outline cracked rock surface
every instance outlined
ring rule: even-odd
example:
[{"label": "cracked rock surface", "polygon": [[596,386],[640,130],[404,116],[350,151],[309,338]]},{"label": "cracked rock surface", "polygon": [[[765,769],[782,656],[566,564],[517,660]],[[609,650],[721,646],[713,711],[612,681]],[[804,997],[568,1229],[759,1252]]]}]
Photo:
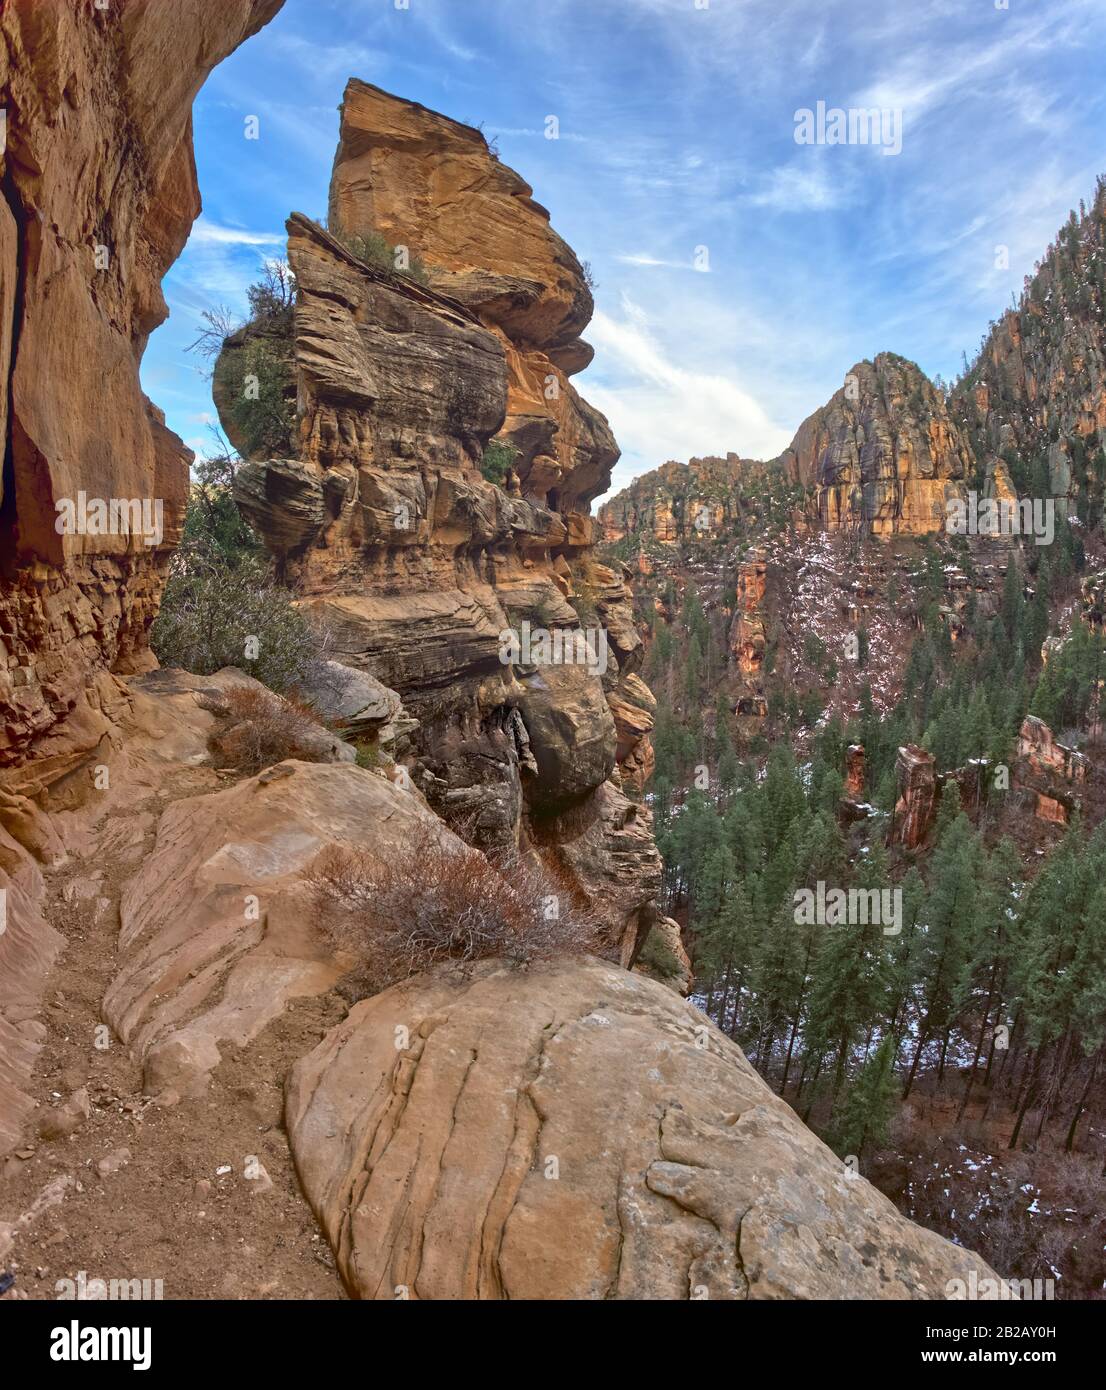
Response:
[{"label": "cracked rock surface", "polygon": [[499,963],[417,977],[360,1004],[292,1069],[286,1092],[286,1123],[301,1182],[335,1250],[341,1274],[355,1297],[429,1299],[944,1298],[947,1280],[991,1273],[979,1258],[908,1222],[862,1177],[848,1178],[844,1166],[763,1083],[738,1048],[696,1009],[659,984],[588,958],[549,962],[523,970]]}]

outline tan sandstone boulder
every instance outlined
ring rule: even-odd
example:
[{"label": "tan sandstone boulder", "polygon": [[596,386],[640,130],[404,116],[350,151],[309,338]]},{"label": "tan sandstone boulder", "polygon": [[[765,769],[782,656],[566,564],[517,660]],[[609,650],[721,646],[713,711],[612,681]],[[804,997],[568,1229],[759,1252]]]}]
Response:
[{"label": "tan sandstone boulder", "polygon": [[382,855],[406,849],[419,826],[427,826],[444,839],[453,839],[418,796],[369,771],[349,764],[316,764],[288,761],[214,795],[186,798],[170,805],[160,819],[155,849],[127,885],[122,898],[119,967],[104,996],[104,1016],[144,1066],[148,1093],[170,1088],[183,1095],[201,1093],[225,1043],[243,1047],[295,997],[327,992],[347,967],[315,930],[311,890],[304,878],[316,856],[329,845],[370,845]]},{"label": "tan sandstone boulder", "polygon": [[735,1045],[670,989],[592,958],[568,958],[523,970],[491,961],[464,978],[452,972],[419,977],[363,1002],[292,1070],[287,1089],[286,1120],[297,1168],[352,1292],[361,1298],[484,1299],[833,1299],[945,1298],[947,1280],[991,1273],[978,1257],[909,1222],[862,1177],[849,1178],[843,1165],[764,1084]]}]

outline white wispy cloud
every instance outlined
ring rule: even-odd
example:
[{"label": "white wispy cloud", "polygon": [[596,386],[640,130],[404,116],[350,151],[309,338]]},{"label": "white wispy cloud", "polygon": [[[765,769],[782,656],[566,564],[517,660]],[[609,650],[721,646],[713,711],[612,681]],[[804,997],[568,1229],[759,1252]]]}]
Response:
[{"label": "white wispy cloud", "polygon": [[211,245],[261,247],[281,244],[286,240],[284,232],[257,232],[235,227],[220,225],[201,216],[193,225],[189,241],[196,245]]},{"label": "white wispy cloud", "polygon": [[805,163],[795,162],[777,167],[768,173],[759,189],[748,196],[748,201],[754,206],[785,212],[824,211],[845,207],[852,201],[854,196],[843,167],[839,164],[832,174],[822,161]]},{"label": "white wispy cloud", "polygon": [[615,487],[624,479],[670,458],[686,460],[689,456],[738,452],[747,457],[773,457],[790,441],[790,432],[771,420],[755,395],[726,373],[696,370],[674,361],[655,339],[648,317],[640,306],[624,296],[618,318],[600,311],[592,321],[587,334],[603,360],[603,383],[589,381],[581,387],[588,399],[606,414],[627,458],[616,472]]},{"label": "white wispy cloud", "polygon": [[682,261],[655,257],[647,253],[618,253],[613,257],[618,262],[629,265],[650,268],[663,268],[694,271],[698,273],[705,273],[690,260]]}]

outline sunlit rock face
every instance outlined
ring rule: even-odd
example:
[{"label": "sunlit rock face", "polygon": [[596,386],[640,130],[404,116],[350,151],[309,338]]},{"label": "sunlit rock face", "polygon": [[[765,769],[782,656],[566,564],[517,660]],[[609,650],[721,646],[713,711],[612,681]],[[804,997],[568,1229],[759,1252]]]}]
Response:
[{"label": "sunlit rock face", "polygon": [[881,353],[874,361],[855,364],[832,399],[803,423],[778,463],[802,487],[804,512],[812,524],[831,530],[850,529],[877,536],[929,534],[946,528],[948,500],[962,496],[974,467],[969,445],[951,418],[943,396],[914,364],[891,353]]},{"label": "sunlit rock face", "polygon": [[[619,452],[605,420],[579,397],[567,379],[591,356],[578,337],[593,311],[584,271],[522,179],[498,160],[477,131],[356,81],[347,86],[331,189],[329,230],[296,213],[288,221],[288,256],[298,291],[286,338],[297,411],[285,458],[252,457],[239,474],[236,499],[305,606],[331,629],[336,659],[379,677],[419,722],[411,774],[433,808],[469,841],[490,852],[539,853],[606,921],[611,952],[627,959],[653,920],[660,867],[647,810],[634,808],[622,789],[622,773],[639,790],[650,770],[651,697],[636,675],[643,654],[623,565],[598,562],[589,501],[605,489]],[[589,637],[592,660],[544,660],[540,636],[575,630]],[[373,238],[404,250],[414,276],[356,255]],[[498,483],[484,476],[485,453],[491,441],[509,449],[510,466]],[[217,393],[215,402],[231,427],[230,400]]]},{"label": "sunlit rock face", "polygon": [[[38,739],[86,699],[98,671],[137,669],[147,662],[146,640],[186,501],[189,454],[141,391],[138,368],[148,335],[167,315],[159,281],[180,252],[200,207],[192,149],[191,103],[209,70],[277,13],[282,0],[229,0],[166,5],[148,0],[107,8],[11,0],[0,9],[0,104],[7,121],[0,157],[5,196],[0,204],[0,415],[6,461],[0,483],[0,765],[18,762]],[[111,501],[140,504],[137,512],[110,514]]]},{"label": "sunlit rock face", "polygon": [[433,287],[464,304],[503,341],[508,367],[508,402],[501,435],[518,449],[516,471],[524,493],[544,502],[552,496],[560,511],[584,511],[605,490],[619,451],[605,419],[578,395],[567,378],[587,365],[593,352],[579,337],[592,316],[593,303],[585,272],[573,251],[551,227],[547,211],[533,199],[531,186],[493,154],[481,132],[353,79],[347,86],[342,107],[340,140],[331,180],[329,214],[330,224],[354,235],[375,232],[426,264]]}]

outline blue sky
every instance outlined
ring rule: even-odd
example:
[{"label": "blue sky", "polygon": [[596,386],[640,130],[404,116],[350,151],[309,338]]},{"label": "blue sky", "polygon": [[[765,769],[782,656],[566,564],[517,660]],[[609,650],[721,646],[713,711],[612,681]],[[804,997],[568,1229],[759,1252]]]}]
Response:
[{"label": "blue sky", "polygon": [[[552,214],[553,223],[598,279],[596,315],[587,333],[597,358],[575,383],[609,418],[624,451],[613,486],[666,461],[710,452],[769,458],[788,443],[800,421],[830,397],[853,362],[889,349],[917,361],[931,375],[954,376],[1081,196],[1090,200],[1096,174],[1106,170],[1106,0],[963,0],[452,0],[288,0],[274,21],[215,70],[194,105],[195,146],[204,213],[164,286],[171,319],[153,335],[143,366],[144,387],[187,443],[203,452],[214,415],[203,361],[185,352],[204,308],[223,303],[239,313],[263,257],[283,254],[283,220],[292,209],[324,217],[342,90],[351,75],[483,128]],[[832,107],[901,110],[902,148],[796,143],[796,111]],[[544,138],[548,115],[558,116],[561,139]],[[259,117],[259,140],[243,138],[250,115]],[[706,269],[696,269],[696,248],[706,248]]]}]

